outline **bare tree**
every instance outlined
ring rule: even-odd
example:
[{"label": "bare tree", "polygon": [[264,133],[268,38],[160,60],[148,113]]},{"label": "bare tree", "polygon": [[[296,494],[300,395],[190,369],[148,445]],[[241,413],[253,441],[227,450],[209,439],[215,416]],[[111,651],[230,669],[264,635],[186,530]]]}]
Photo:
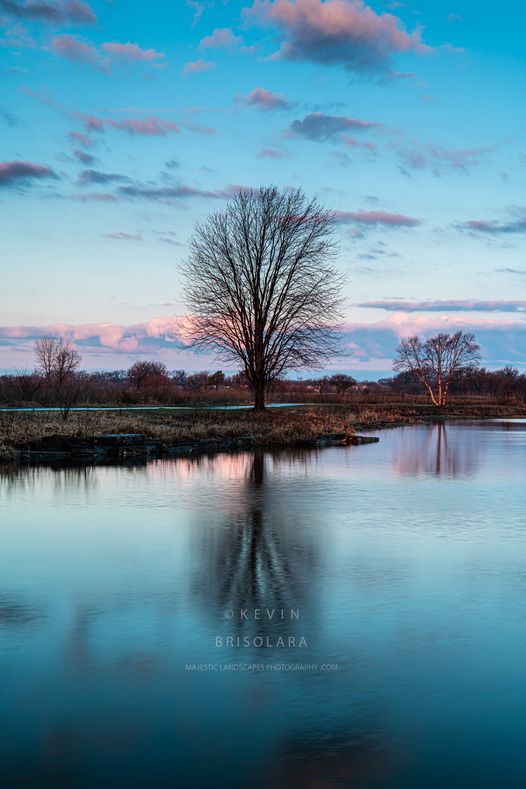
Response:
[{"label": "bare tree", "polygon": [[165,364],[158,361],[151,361],[137,360],[129,369],[127,375],[129,381],[139,389],[148,385],[152,386],[167,382],[168,378],[168,372]]},{"label": "bare tree", "polygon": [[70,340],[60,337],[56,338],[47,336],[36,340],[34,346],[36,365],[37,369],[44,377],[48,383],[54,383],[60,387],[71,374],[75,373],[80,365],[81,357],[79,352],[74,348],[73,344]]},{"label": "bare tree", "polygon": [[62,413],[65,420],[72,406],[79,396],[82,386],[81,381],[76,374],[81,362],[81,356],[69,339],[46,336],[37,340],[34,345],[36,366],[38,371],[44,378],[47,389],[54,399],[58,399],[62,404]]},{"label": "bare tree", "polygon": [[414,374],[425,388],[435,406],[442,407],[446,405],[447,397],[450,384],[464,374],[476,368],[480,358],[480,349],[473,334],[460,331],[453,334],[442,333],[423,341],[416,336],[402,339],[396,353],[396,357],[393,366],[397,372],[408,372]]},{"label": "bare tree", "polygon": [[192,315],[190,337],[195,348],[214,352],[222,361],[240,363],[253,391],[256,410],[265,410],[265,388],[287,371],[321,366],[338,352],[337,325],[341,318],[342,299],[341,295],[342,277],[332,264],[338,247],[333,238],[333,214],[321,207],[316,200],[308,201],[301,189],[280,191],[273,186],[256,190],[242,190],[234,196],[225,210],[212,214],[204,224],[198,224],[191,241],[189,258],[182,267],[186,282],[185,296]]}]

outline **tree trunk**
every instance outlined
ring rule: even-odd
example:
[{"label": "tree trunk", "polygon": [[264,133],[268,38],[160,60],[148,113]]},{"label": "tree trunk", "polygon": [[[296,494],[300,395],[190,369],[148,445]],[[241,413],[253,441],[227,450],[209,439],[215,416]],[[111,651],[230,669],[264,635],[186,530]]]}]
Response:
[{"label": "tree trunk", "polygon": [[264,380],[259,378],[254,381],[254,410],[259,411],[265,411],[265,384]]}]

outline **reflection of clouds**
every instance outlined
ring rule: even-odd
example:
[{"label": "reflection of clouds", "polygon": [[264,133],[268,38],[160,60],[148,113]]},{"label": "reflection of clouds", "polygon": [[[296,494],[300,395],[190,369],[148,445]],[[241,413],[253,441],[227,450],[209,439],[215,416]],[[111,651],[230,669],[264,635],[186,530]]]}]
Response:
[{"label": "reflection of clouds", "polygon": [[403,476],[427,475],[451,477],[470,476],[477,472],[481,450],[480,437],[476,430],[450,430],[445,423],[441,423],[419,427],[404,428],[400,430],[393,459],[393,468],[396,473]]}]

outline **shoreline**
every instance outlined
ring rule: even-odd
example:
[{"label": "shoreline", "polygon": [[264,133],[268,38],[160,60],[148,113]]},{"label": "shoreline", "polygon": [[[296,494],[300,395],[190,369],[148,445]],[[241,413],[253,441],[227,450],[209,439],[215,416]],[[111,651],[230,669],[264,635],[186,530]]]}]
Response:
[{"label": "shoreline", "polygon": [[66,420],[55,411],[0,411],[0,463],[30,464],[46,462],[83,463],[193,456],[258,449],[268,450],[306,449],[374,443],[380,439],[370,434],[375,431],[416,425],[478,420],[526,418],[526,405],[472,405],[452,404],[439,414],[433,406],[399,404],[395,405],[375,404],[368,405],[343,403],[300,407],[275,405],[270,412],[259,413],[246,409],[201,409],[170,410],[152,406],[147,409],[129,411],[91,410],[71,412]]}]

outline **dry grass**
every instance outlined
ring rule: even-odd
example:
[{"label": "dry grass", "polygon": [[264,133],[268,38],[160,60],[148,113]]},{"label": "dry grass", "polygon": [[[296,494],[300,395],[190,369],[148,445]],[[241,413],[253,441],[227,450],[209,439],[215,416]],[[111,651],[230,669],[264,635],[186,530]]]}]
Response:
[{"label": "dry grass", "polygon": [[[0,460],[11,460],[16,453],[16,449],[47,436],[58,435],[80,438],[110,433],[141,433],[161,440],[168,446],[191,443],[202,443],[238,440],[246,445],[286,447],[310,441],[328,434],[351,434],[360,430],[370,430],[431,421],[437,417],[436,408],[420,406],[363,406],[355,404],[318,407],[275,409],[263,414],[257,414],[251,411],[149,411],[115,412],[107,411],[71,412],[66,421],[59,413],[34,412],[30,413],[0,413]],[[489,408],[455,406],[448,410],[447,416],[451,418],[485,418],[523,415],[522,410],[508,406],[496,406]]]}]

